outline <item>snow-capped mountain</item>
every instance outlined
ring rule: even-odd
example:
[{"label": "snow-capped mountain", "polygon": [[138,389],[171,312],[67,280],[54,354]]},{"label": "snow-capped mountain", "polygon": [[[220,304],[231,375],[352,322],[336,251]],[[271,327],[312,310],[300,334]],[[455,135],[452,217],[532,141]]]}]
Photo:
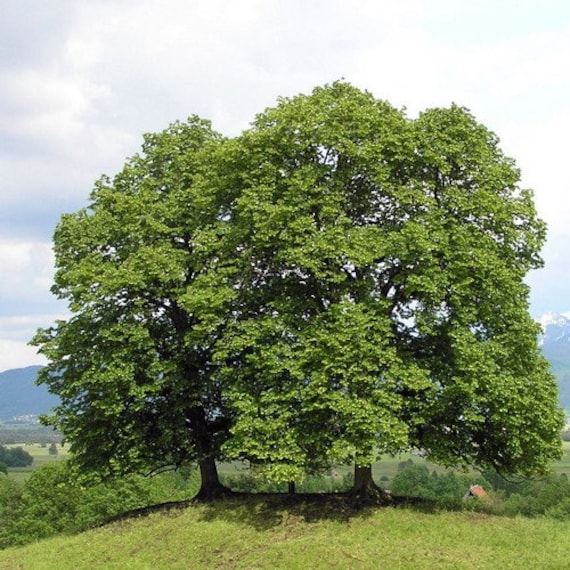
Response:
[{"label": "snow-capped mountain", "polygon": [[549,312],[541,316],[536,321],[542,326],[543,332],[539,340],[541,346],[552,343],[570,343],[570,312],[558,313]]},{"label": "snow-capped mountain", "polygon": [[546,313],[536,320],[542,325],[543,333],[539,338],[539,340],[543,354],[551,364],[552,371],[556,377],[558,382],[560,405],[567,410],[570,410],[570,312],[563,313]]}]

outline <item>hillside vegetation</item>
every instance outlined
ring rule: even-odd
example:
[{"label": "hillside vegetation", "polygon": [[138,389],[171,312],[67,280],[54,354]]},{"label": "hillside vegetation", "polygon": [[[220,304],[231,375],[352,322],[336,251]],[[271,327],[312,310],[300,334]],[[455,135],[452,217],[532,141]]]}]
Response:
[{"label": "hillside vegetation", "polygon": [[153,514],[142,518],[122,521],[72,537],[58,537],[23,547],[0,552],[0,566],[3,570],[92,569],[161,569],[318,568],[466,568],[568,568],[569,523],[550,520],[508,519],[476,513],[425,513],[409,509],[389,508],[363,512],[352,517],[324,514],[320,510],[301,506],[270,509],[263,501],[240,504],[230,501]]}]

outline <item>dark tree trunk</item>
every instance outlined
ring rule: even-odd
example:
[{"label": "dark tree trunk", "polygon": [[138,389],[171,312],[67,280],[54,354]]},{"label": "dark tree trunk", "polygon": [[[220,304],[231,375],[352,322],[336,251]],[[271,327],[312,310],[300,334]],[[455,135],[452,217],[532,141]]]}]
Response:
[{"label": "dark tree trunk", "polygon": [[221,484],[215,460],[215,451],[211,431],[203,407],[195,407],[190,410],[189,417],[191,424],[198,460],[201,478],[201,486],[195,498],[199,500],[207,501],[226,496],[232,492],[229,489]]},{"label": "dark tree trunk", "polygon": [[371,488],[376,488],[372,475],[372,469],[371,465],[367,465],[363,466],[359,465],[355,465],[354,472],[354,476],[353,491],[356,492],[365,491]]},{"label": "dark tree trunk", "polygon": [[228,488],[221,484],[218,473],[216,463],[213,457],[209,456],[199,461],[199,466],[201,478],[201,485],[195,499],[206,501],[216,499],[226,496],[231,492]]},{"label": "dark tree trunk", "polygon": [[372,475],[372,465],[355,465],[354,472],[354,482],[352,492],[355,496],[362,500],[381,501],[387,499],[387,495],[374,481]]},{"label": "dark tree trunk", "polygon": [[292,495],[295,494],[296,490],[296,486],[294,481],[289,481],[288,484],[288,494]]}]

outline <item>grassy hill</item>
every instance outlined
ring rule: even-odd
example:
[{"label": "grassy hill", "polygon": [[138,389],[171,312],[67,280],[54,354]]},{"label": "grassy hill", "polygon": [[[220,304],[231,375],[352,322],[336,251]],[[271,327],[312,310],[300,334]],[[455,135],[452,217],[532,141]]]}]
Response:
[{"label": "grassy hill", "polygon": [[456,569],[569,568],[570,524],[551,520],[510,519],[469,512],[424,513],[408,508],[387,508],[365,511],[353,516],[327,514],[314,507],[293,506],[271,507],[262,502],[239,503],[228,501],[211,505],[198,505],[119,522],[72,537],[58,537],[20,548],[10,549],[0,552],[1,570],[130,569],[274,569],[352,569],[386,568],[417,569],[452,568]]}]

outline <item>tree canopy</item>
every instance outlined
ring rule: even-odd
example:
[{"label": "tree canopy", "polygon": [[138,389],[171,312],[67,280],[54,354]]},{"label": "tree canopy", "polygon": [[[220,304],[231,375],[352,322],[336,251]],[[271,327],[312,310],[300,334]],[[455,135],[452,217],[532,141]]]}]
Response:
[{"label": "tree canopy", "polygon": [[219,215],[199,181],[207,168],[209,148],[222,140],[207,122],[192,116],[186,123],[174,123],[165,132],[146,136],[141,154],[133,157],[113,180],[103,176],[95,185],[89,206],[74,214],[63,215],[54,235],[56,262],[54,294],[69,301],[72,317],[40,332],[34,339],[51,363],[40,372],[40,380],[62,399],[49,421],[58,427],[70,443],[74,461],[85,470],[97,470],[101,475],[157,468],[199,460],[204,470],[204,477],[216,484],[214,459],[220,456],[221,434],[227,431],[228,414],[221,385],[210,373],[212,365],[211,348],[216,339],[216,330],[204,332],[200,327],[201,316],[189,307],[196,292],[198,278],[206,269],[209,260],[202,257],[196,235]]},{"label": "tree canopy", "polygon": [[561,418],[555,381],[537,345],[538,328],[528,313],[527,271],[539,267],[546,226],[536,215],[531,191],[519,188],[519,170],[500,150],[497,137],[460,106],[427,110],[415,119],[347,83],[340,82],[288,99],[258,115],[250,128],[231,140],[216,134],[207,122],[195,117],[145,138],[142,154],[132,158],[115,178],[98,180],[87,209],[63,216],[54,236],[57,269],[53,293],[69,301],[72,317],[36,334],[34,342],[50,360],[40,377],[62,401],[51,420],[71,443],[74,460],[84,467],[110,472],[199,462],[206,488],[218,488],[215,459],[243,458],[272,478],[290,481],[334,463],[354,462],[358,473],[365,472],[377,456],[420,447],[434,460],[450,465],[469,464],[525,474],[544,470],[560,453]]}]

